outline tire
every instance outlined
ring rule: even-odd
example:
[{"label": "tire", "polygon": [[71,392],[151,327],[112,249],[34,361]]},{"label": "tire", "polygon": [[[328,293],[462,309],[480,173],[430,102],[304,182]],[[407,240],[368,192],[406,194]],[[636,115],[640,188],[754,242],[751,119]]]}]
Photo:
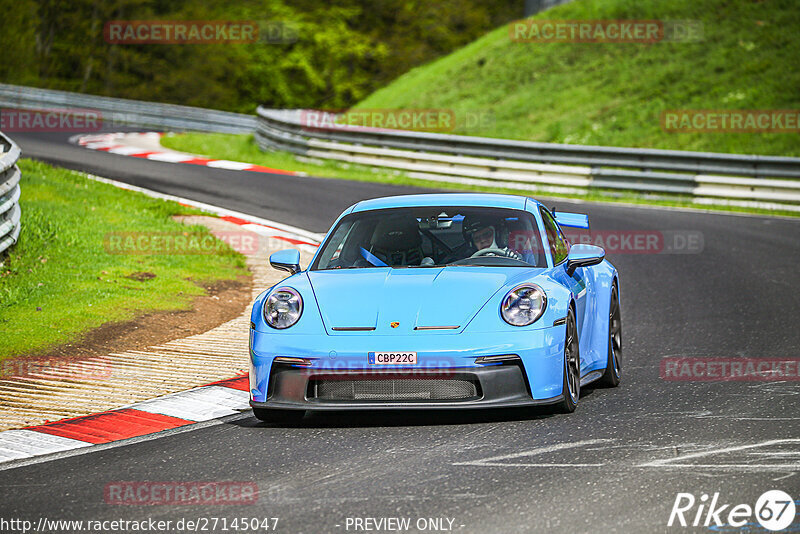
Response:
[{"label": "tire", "polygon": [[570,307],[567,317],[566,326],[564,360],[563,399],[556,406],[556,410],[561,413],[571,413],[575,411],[580,397],[580,359],[577,329],[574,312]]},{"label": "tire", "polygon": [[263,422],[269,423],[286,424],[295,424],[300,422],[303,418],[305,414],[305,410],[287,410],[263,408],[253,408],[253,411],[256,418]]},{"label": "tire", "polygon": [[620,384],[621,372],[620,361],[622,354],[622,338],[621,315],[617,282],[615,281],[612,286],[611,293],[609,317],[609,332],[608,355],[606,368],[604,374],[598,381],[598,385],[605,387],[616,387]]}]

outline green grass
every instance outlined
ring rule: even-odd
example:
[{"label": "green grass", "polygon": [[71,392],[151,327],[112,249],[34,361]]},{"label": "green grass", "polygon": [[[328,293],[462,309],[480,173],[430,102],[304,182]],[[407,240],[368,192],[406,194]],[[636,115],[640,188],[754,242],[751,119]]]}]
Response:
[{"label": "green grass", "polygon": [[681,207],[703,210],[747,213],[798,217],[800,213],[780,210],[769,210],[722,205],[702,206],[693,203],[691,198],[675,197],[663,198],[628,192],[601,193],[592,191],[586,195],[561,195],[547,192],[540,194],[530,191],[429,181],[409,177],[403,172],[389,172],[364,166],[327,161],[320,165],[309,162],[297,160],[293,154],[286,152],[262,152],[255,142],[252,135],[226,134],[187,133],[168,135],[161,138],[162,145],[172,149],[214,158],[245,162],[285,170],[303,172],[313,176],[382,183],[403,186],[412,186],[459,191],[477,191],[529,195],[539,198],[576,198],[587,201],[641,204],[671,207]]},{"label": "green grass", "polygon": [[665,42],[651,44],[529,43],[512,42],[506,25],[450,55],[410,71],[355,106],[364,109],[451,109],[459,118],[483,114],[494,120],[482,128],[457,127],[455,133],[556,143],[691,150],[734,153],[800,156],[798,133],[668,133],[661,129],[660,116],[663,110],[700,109],[800,109],[800,11],[795,0],[609,0],[602,1],[578,0],[538,14],[537,19],[628,19],[695,20],[703,23],[704,40],[695,43]]},{"label": "green grass", "polygon": [[[7,252],[0,255],[0,358],[40,353],[54,346],[79,339],[82,334],[105,323],[129,320],[149,312],[190,309],[193,298],[206,292],[194,282],[210,282],[229,279],[248,274],[243,257],[224,244],[213,254],[151,255],[111,254],[106,249],[110,232],[165,232],[192,236],[209,235],[205,227],[184,225],[171,219],[174,214],[200,213],[175,203],[159,200],[90,180],[78,173],[27,160],[21,160],[22,182],[21,206],[23,226],[19,242]],[[141,280],[128,277],[136,273],[153,273],[155,278]]]}]

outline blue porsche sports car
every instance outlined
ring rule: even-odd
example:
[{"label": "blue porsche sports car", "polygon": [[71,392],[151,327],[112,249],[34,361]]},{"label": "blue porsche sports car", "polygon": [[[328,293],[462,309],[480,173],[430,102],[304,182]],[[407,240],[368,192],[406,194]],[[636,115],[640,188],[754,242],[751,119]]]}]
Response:
[{"label": "blue porsche sports car", "polygon": [[601,247],[567,242],[561,226],[588,228],[588,216],[551,211],[534,199],[514,195],[454,193],[399,196],[362,201],[349,208],[336,220],[307,269],[301,270],[299,251],[286,250],[271,254],[271,265],[292,275],[260,295],[253,305],[250,334],[250,403],[259,420],[286,422],[301,418],[306,410],[398,408],[403,409],[503,407],[553,404],[561,411],[574,412],[583,386],[594,381],[613,387],[620,381],[621,333],[619,277]]}]

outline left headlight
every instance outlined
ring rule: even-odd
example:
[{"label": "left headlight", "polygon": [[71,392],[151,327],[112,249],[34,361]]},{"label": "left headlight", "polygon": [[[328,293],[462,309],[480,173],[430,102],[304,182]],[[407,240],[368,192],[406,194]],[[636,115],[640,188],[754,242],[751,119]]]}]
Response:
[{"label": "left headlight", "polygon": [[283,329],[288,328],[295,324],[299,319],[303,310],[303,303],[302,298],[298,292],[292,288],[288,287],[281,287],[272,291],[269,296],[265,299],[263,306],[263,315],[266,322],[269,326],[278,329]]},{"label": "left headlight", "polygon": [[504,320],[511,325],[516,326],[524,326],[529,325],[536,321],[543,313],[546,307],[547,298],[544,292],[539,286],[532,284],[526,284],[517,287],[507,293],[501,304],[501,314]]}]

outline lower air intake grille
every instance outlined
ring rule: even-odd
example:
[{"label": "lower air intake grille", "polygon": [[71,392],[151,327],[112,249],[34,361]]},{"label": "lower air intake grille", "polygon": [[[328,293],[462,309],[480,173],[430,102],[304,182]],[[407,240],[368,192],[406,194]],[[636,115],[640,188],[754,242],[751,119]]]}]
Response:
[{"label": "lower air intake grille", "polygon": [[478,387],[474,381],[459,379],[319,379],[309,382],[309,398],[323,400],[360,401],[393,401],[436,400],[461,400],[479,397]]}]

